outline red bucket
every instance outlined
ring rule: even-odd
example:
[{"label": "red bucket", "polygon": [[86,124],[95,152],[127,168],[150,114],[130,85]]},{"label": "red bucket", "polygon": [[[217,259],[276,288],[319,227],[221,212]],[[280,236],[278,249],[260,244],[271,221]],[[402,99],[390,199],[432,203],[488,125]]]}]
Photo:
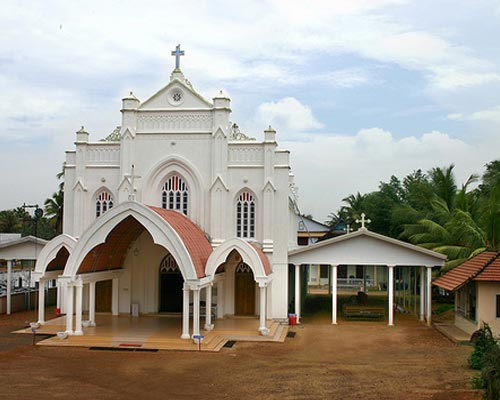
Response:
[{"label": "red bucket", "polygon": [[289,314],[289,325],[292,326],[296,326],[297,324],[297,315],[295,314]]},{"label": "red bucket", "polygon": [[55,308],[55,317],[59,317],[61,314],[61,309],[59,308]]}]

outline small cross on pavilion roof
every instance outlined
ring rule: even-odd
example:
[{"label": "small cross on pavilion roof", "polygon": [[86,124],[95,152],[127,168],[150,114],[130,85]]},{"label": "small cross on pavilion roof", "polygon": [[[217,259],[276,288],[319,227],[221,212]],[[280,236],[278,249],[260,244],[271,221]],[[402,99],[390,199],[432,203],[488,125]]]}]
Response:
[{"label": "small cross on pavilion roof", "polygon": [[361,227],[358,229],[368,229],[365,227],[365,223],[367,224],[371,223],[371,221],[370,219],[366,219],[366,214],[364,213],[361,214],[361,219],[356,219],[355,223],[361,223]]},{"label": "small cross on pavilion roof", "polygon": [[180,45],[179,43],[176,47],[175,51],[172,51],[170,55],[175,56],[175,69],[178,70],[180,69],[180,57],[185,55],[185,52],[180,49]]}]

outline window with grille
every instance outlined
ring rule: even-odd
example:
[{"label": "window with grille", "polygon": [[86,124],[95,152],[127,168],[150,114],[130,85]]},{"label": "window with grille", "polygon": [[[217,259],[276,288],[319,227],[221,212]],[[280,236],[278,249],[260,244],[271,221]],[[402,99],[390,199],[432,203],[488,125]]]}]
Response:
[{"label": "window with grille", "polygon": [[162,274],[167,273],[180,273],[180,270],[175,260],[171,254],[166,255],[161,262],[160,267],[160,271]]},{"label": "window with grille", "polygon": [[96,197],[96,217],[98,217],[105,213],[105,212],[113,207],[113,198],[111,194],[107,191],[103,189]]},{"label": "window with grille", "polygon": [[173,175],[166,181],[162,189],[162,206],[164,209],[175,210],[181,212],[186,215],[188,214],[188,208],[189,194],[188,187],[184,180],[177,175]]},{"label": "window with grille", "polygon": [[242,192],[238,198],[236,208],[236,223],[237,237],[246,238],[255,238],[255,200],[253,195],[247,192]]}]

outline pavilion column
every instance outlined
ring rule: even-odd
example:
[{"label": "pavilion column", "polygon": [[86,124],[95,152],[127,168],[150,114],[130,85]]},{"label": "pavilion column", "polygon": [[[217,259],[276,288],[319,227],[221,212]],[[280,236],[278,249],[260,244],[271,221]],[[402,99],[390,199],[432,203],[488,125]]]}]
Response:
[{"label": "pavilion column", "polygon": [[394,265],[388,265],[388,320],[388,325],[393,327],[394,323],[393,324],[394,309]]},{"label": "pavilion column", "polygon": [[56,308],[60,310],[61,310],[61,284],[58,279],[57,281],[56,279]]},{"label": "pavilion column", "polygon": [[119,278],[113,278],[112,281],[112,315],[115,316],[119,315]]},{"label": "pavilion column", "polygon": [[74,335],[83,335],[82,324],[82,312],[83,306],[82,308],[83,298],[83,284],[80,278],[75,283],[76,292],[75,295],[76,300],[75,311],[75,330]]},{"label": "pavilion column", "polygon": [[337,324],[337,265],[331,265],[331,284],[332,306],[332,324]]},{"label": "pavilion column", "polygon": [[45,323],[45,286],[46,282],[45,279],[40,279],[39,283],[38,294],[38,323],[42,325]]},{"label": "pavilion column", "polygon": [[189,306],[190,292],[189,287],[185,284],[183,288],[183,303],[182,326],[182,330],[181,339],[190,339],[189,328]]},{"label": "pavilion column", "polygon": [[89,326],[96,326],[95,317],[95,308],[96,288],[96,281],[91,281],[93,282],[89,282]]},{"label": "pavilion column", "polygon": [[224,316],[224,282],[225,281],[221,280],[217,283],[217,318],[223,318]]},{"label": "pavilion column", "polygon": [[205,330],[212,330],[214,327],[211,320],[212,297],[212,284],[210,284],[205,289],[206,293],[205,308]]},{"label": "pavilion column", "polygon": [[6,314],[10,315],[11,313],[11,291],[12,271],[12,260],[7,260],[7,297]]},{"label": "pavilion column", "polygon": [[194,290],[193,288],[193,338],[200,335],[200,290],[199,288],[195,288]]},{"label": "pavilion column", "polygon": [[426,291],[426,295],[427,299],[426,303],[427,319],[426,317],[427,323],[427,325],[431,326],[432,312],[432,291],[431,287],[432,275],[432,267],[426,267],[427,269]]},{"label": "pavilion column", "polygon": [[266,326],[266,287],[265,283],[259,283],[260,295],[260,305],[259,309],[260,315],[259,326],[259,330],[263,336],[267,336],[269,334],[269,330]]},{"label": "pavilion column", "polygon": [[73,314],[74,292],[73,285],[71,282],[67,282],[66,285],[66,332],[69,336],[73,334]]},{"label": "pavilion column", "polygon": [[425,301],[425,267],[420,267],[420,300],[419,319],[420,321],[424,321],[424,317],[425,313],[424,309]]},{"label": "pavilion column", "polygon": [[294,307],[295,313],[297,317],[297,324],[300,323],[301,305],[301,299],[300,297],[301,293],[300,282],[301,284],[300,277],[300,265],[295,265],[295,303]]}]

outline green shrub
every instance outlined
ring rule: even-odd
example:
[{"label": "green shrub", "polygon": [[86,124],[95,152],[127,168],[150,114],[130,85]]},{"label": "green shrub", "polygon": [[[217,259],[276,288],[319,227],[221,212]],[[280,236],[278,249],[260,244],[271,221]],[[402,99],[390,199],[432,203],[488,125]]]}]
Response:
[{"label": "green shrub", "polygon": [[488,400],[496,400],[500,399],[500,348],[498,345],[494,345],[484,354],[483,361],[484,365],[481,372],[481,379],[483,383],[483,388],[485,389],[484,398]]},{"label": "green shrub", "polygon": [[489,352],[490,349],[497,346],[490,327],[487,323],[484,323],[482,328],[478,331],[473,334],[474,350],[470,356],[468,360],[469,364],[473,369],[480,370],[484,367],[484,355]]}]

